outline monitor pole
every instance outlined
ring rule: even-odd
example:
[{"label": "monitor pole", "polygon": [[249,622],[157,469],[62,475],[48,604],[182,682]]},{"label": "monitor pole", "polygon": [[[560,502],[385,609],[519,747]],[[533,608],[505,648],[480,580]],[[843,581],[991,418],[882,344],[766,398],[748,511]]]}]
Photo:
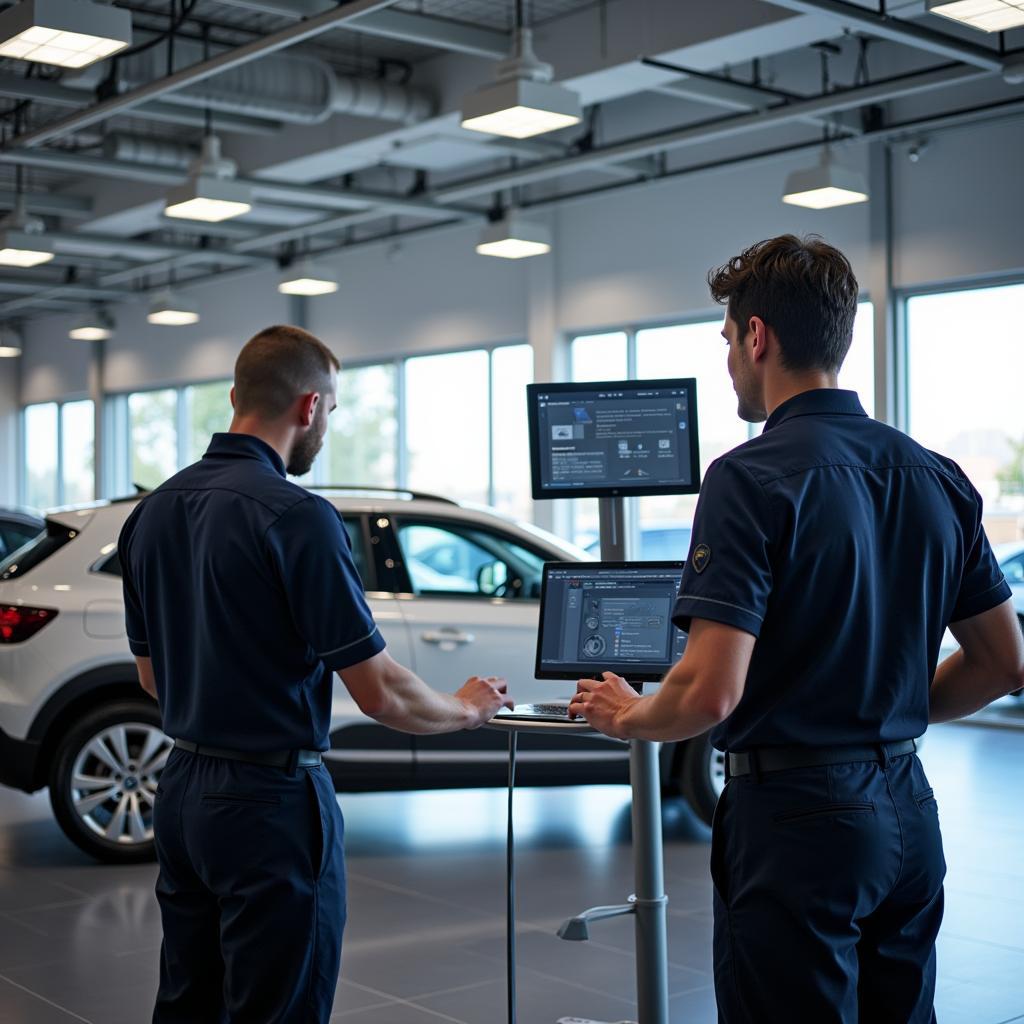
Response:
[{"label": "monitor pole", "polygon": [[[563,938],[587,938],[588,929],[584,922],[631,912],[635,918],[636,980],[639,1024],[669,1024],[667,961],[667,896],[664,889],[663,846],[659,757],[660,743],[634,739],[630,744],[630,775],[632,791],[632,826],[635,891],[627,906],[594,908],[565,923],[560,933]],[[599,498],[599,526],[602,561],[626,561],[625,500],[621,497]]]}]

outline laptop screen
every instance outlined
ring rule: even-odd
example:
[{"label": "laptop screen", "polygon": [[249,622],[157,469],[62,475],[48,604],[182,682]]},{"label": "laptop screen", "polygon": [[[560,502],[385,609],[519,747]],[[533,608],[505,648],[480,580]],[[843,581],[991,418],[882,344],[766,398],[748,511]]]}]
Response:
[{"label": "laptop screen", "polygon": [[599,678],[603,671],[612,671],[632,682],[658,681],[683,654],[687,636],[671,623],[671,614],[679,590],[683,567],[683,562],[551,562],[544,565],[535,674],[538,679]]}]

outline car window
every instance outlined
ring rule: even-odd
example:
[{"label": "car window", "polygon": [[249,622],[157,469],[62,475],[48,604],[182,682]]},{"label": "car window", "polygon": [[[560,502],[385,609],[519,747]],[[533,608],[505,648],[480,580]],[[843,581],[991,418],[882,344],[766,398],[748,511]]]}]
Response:
[{"label": "car window", "polygon": [[351,545],[353,560],[364,587],[369,586],[368,567],[368,552],[361,518],[357,516],[344,516],[343,520]]},{"label": "car window", "polygon": [[640,540],[640,560],[656,561],[660,560],[681,561],[687,557],[690,544],[691,530],[687,528],[667,528],[663,529],[650,529],[642,530]]},{"label": "car window", "polygon": [[415,594],[446,594],[483,597],[538,597],[544,558],[509,538],[488,531],[433,522],[416,522],[405,520],[397,525],[397,534],[403,557]]},{"label": "car window", "polygon": [[4,558],[40,534],[44,530],[42,526],[37,527],[27,524],[8,522],[10,523],[0,523],[0,558]]},{"label": "car window", "polygon": [[1008,582],[1012,584],[1024,583],[1024,552],[1016,556],[1001,563],[1001,568]]}]

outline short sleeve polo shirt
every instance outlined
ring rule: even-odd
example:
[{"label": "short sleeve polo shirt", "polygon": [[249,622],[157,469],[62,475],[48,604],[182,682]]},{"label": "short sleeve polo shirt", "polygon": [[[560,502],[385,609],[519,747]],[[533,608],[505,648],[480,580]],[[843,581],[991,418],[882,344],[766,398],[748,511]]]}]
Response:
[{"label": "short sleeve polo shirt", "polygon": [[343,522],[331,503],[288,481],[279,455],[261,440],[245,434],[216,434],[205,456],[144,498],[125,524],[119,541],[129,642],[134,654],[152,658],[165,731],[171,736],[206,745],[255,752],[328,748],[333,673],[370,658],[385,647],[366,602]]},{"label": "short sleeve polo shirt", "polygon": [[740,751],[762,746],[878,743],[920,736],[927,728],[929,688],[947,624],[982,613],[1011,596],[982,528],[981,498],[954,462],[928,451],[900,432],[867,417],[855,393],[830,389],[805,392],[784,403],[770,416],[763,434],[717,460],[708,468],[695,516],[692,542],[673,619],[685,630],[695,617],[730,624],[757,637],[743,698],[733,714],[712,735],[717,747]]}]

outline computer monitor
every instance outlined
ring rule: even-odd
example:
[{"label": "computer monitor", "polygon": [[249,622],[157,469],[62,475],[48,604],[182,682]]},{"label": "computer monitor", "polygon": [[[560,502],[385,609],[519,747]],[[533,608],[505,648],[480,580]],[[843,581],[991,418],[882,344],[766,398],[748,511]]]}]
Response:
[{"label": "computer monitor", "polygon": [[683,654],[687,637],[670,620],[679,589],[684,565],[681,561],[656,562],[552,562],[544,564],[535,673],[537,679],[599,678],[603,671],[612,671],[632,682],[658,681]]},{"label": "computer monitor", "polygon": [[533,494],[534,499],[698,493],[700,480],[696,379],[686,379],[548,384],[532,384],[527,387]]}]

